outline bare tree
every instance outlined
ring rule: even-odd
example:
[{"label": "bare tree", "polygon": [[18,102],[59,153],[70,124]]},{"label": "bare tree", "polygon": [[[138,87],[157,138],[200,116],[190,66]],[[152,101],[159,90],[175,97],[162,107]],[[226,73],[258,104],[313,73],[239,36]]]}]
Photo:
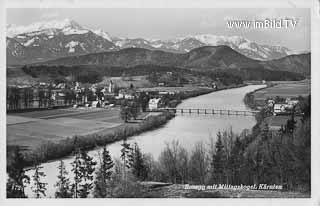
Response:
[{"label": "bare tree", "polygon": [[190,166],[190,175],[194,183],[205,184],[205,181],[206,177],[208,168],[207,165],[208,165],[206,151],[205,147],[203,143],[204,142],[200,142],[196,143],[192,152],[189,164]]}]

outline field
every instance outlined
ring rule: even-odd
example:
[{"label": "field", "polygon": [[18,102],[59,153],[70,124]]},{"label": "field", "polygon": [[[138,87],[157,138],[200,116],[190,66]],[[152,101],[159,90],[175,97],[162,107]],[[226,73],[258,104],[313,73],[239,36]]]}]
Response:
[{"label": "field", "polygon": [[310,94],[311,94],[311,81],[309,80],[305,80],[296,82],[291,81],[271,82],[277,84],[274,86],[263,89],[254,92],[254,96],[256,100],[264,100],[268,98],[274,98],[277,96],[284,98],[289,97],[306,96]]},{"label": "field", "polygon": [[7,145],[16,145],[25,146],[31,149],[46,141],[58,141],[64,138],[76,135],[84,135],[99,132],[108,129],[114,128],[122,124],[119,115],[119,108],[105,109],[96,108],[78,109],[68,108],[70,109],[63,109],[39,111],[20,113],[7,115]]}]

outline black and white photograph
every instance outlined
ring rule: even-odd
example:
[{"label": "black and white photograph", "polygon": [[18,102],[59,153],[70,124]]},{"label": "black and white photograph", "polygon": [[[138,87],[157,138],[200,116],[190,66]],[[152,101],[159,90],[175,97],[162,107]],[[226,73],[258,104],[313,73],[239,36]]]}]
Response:
[{"label": "black and white photograph", "polygon": [[230,7],[186,8],[123,8],[17,7],[5,9],[5,66],[3,76],[5,117],[3,121],[5,150],[1,152],[5,159],[4,165],[5,199],[104,198],[191,198],[195,199],[236,198],[264,199],[273,198],[286,198],[310,199],[313,188],[311,149],[313,141],[311,118],[315,105],[311,108],[311,86],[314,82],[311,66],[311,55],[315,46],[312,42],[312,12],[320,10],[304,7],[240,8]]}]

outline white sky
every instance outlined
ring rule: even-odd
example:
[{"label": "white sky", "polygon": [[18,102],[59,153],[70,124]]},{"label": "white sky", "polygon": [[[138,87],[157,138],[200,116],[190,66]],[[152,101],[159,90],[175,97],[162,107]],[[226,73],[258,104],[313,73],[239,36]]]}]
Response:
[{"label": "white sky", "polygon": [[[153,9],[131,8],[124,8],[116,9],[112,8],[94,9],[87,8],[49,9],[12,8],[7,10],[7,24],[27,25],[34,22],[55,19],[62,19],[69,18],[74,20],[80,24],[93,28],[101,28],[113,36],[128,37],[132,38],[139,37],[148,38],[167,39],[181,36],[197,34],[210,34],[231,36],[234,35],[239,35],[261,44],[282,45],[294,50],[310,50],[310,9],[297,9],[293,8],[287,9],[272,9],[268,8],[264,9],[223,9],[219,8],[215,9],[171,9],[163,8]],[[228,28],[226,19],[257,20],[263,20],[267,18],[274,19],[293,18],[299,20],[295,29],[290,28],[274,29],[232,29]]]}]

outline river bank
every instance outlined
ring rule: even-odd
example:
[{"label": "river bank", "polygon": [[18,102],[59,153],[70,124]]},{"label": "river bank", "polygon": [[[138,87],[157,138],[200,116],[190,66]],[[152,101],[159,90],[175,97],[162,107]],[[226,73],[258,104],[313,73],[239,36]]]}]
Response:
[{"label": "river bank", "polygon": [[267,83],[267,87],[258,89],[254,91],[247,93],[244,98],[244,101],[247,106],[252,109],[260,109],[265,105],[265,101],[270,98],[275,99],[273,100],[283,101],[287,98],[292,98],[292,97],[296,98],[300,96],[303,97],[308,96],[311,92],[311,81],[307,79],[306,80],[298,81],[275,81],[269,82]]},{"label": "river bank", "polygon": [[[141,118],[135,121],[131,121],[130,123],[123,123],[118,126],[106,129],[86,135],[75,135],[71,137],[68,137],[58,141],[47,141],[42,143],[33,149],[24,151],[24,155],[27,166],[32,166],[35,162],[40,163],[57,160],[68,156],[72,155],[75,148],[81,148],[87,150],[92,150],[98,147],[128,138],[129,137],[140,134],[147,131],[151,131],[162,126],[175,116],[174,114],[167,112],[163,112],[156,115],[150,115],[146,114],[141,116],[149,116],[146,118]],[[182,93],[177,100],[172,101],[171,107],[177,107],[183,100],[194,97],[207,94],[209,93],[237,87],[242,87],[246,85],[233,85],[215,90],[208,88],[201,88],[191,91]],[[12,161],[12,156],[11,151],[13,151],[15,147],[10,145],[7,150],[7,160],[8,166]]]}]

